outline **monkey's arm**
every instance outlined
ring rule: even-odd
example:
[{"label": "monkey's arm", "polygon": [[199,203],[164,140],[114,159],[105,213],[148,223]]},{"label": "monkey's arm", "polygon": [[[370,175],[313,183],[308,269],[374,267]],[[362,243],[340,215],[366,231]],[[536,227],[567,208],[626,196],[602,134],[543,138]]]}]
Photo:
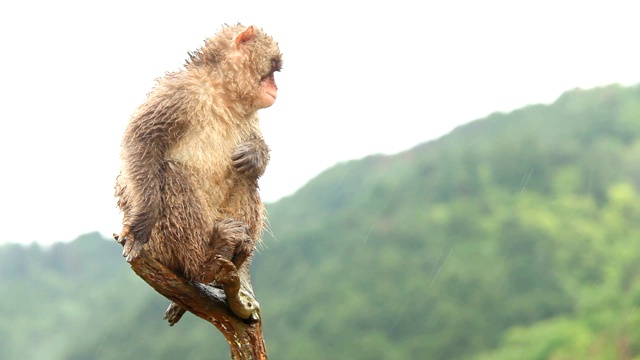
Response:
[{"label": "monkey's arm", "polygon": [[121,237],[124,247],[123,255],[129,261],[137,256],[143,244],[147,242],[152,230],[160,215],[162,204],[162,190],[163,176],[166,165],[165,157],[167,152],[185,130],[186,126],[180,102],[174,101],[150,98],[148,102],[139,109],[125,133],[123,141],[123,171],[126,178],[126,206],[124,210],[125,226]]},{"label": "monkey's arm", "polygon": [[255,137],[242,143],[237,146],[232,156],[232,162],[235,169],[241,174],[252,179],[257,179],[262,176],[270,159],[268,146],[261,137]]}]

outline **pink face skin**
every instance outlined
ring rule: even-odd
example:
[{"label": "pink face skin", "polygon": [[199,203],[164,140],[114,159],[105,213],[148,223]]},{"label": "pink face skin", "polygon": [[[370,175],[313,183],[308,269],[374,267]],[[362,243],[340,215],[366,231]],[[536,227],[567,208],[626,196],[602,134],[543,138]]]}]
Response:
[{"label": "pink face skin", "polygon": [[259,97],[257,102],[258,108],[267,108],[273,105],[277,97],[277,86],[275,80],[273,72],[264,80],[261,85]]}]

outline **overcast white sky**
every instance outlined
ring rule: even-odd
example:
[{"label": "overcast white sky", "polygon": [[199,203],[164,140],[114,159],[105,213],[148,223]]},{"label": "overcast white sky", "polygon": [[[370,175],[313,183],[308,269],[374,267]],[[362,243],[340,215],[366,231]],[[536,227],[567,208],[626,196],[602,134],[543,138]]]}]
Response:
[{"label": "overcast white sky", "polygon": [[119,146],[121,134],[131,114],[159,75],[180,68],[188,52],[198,47],[224,23],[256,24],[275,37],[284,53],[284,71],[277,76],[280,92],[276,105],[262,112],[262,129],[272,151],[272,161],[261,183],[263,198],[270,202],[292,193],[317,174],[336,163],[376,153],[394,153],[443,135],[460,124],[481,118],[495,111],[508,111],[533,103],[552,103],[562,92],[577,87],[587,88],[618,82],[629,86],[640,82],[638,37],[638,1],[387,1],[359,2],[325,0],[313,2],[269,1],[100,1],[5,1],[0,4],[0,49],[1,165],[0,242],[46,243],[72,239],[81,233],[98,230],[106,234],[120,231],[120,219],[113,197],[113,184],[119,168]]}]

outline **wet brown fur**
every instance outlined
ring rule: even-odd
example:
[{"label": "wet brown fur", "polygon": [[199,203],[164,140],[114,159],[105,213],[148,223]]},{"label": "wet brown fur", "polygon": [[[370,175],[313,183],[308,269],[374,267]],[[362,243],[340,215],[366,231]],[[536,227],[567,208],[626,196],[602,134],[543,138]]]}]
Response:
[{"label": "wet brown fur", "polygon": [[[144,243],[144,249],[167,267],[191,280],[207,283],[214,280],[216,269],[212,266],[214,256],[220,254],[232,261],[239,268],[247,265],[263,228],[264,209],[258,192],[257,181],[268,161],[268,149],[262,140],[257,113],[259,106],[257,99],[261,83],[281,67],[281,56],[277,45],[272,38],[256,28],[254,37],[235,50],[234,39],[245,27],[237,25],[223,27],[217,35],[207,40],[202,48],[192,53],[184,68],[160,78],[146,100],[133,115],[123,137],[122,146],[122,168],[116,183],[116,196],[124,217],[123,222],[135,241]],[[240,145],[247,144],[255,146],[253,157],[257,165],[245,173],[234,167],[232,158]]]}]

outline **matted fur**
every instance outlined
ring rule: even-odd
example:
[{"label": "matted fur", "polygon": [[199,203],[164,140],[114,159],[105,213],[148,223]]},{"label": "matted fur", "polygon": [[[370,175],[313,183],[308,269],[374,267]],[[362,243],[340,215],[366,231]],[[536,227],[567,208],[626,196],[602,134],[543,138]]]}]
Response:
[{"label": "matted fur", "polygon": [[[281,55],[276,42],[260,29],[255,28],[255,36],[238,48],[234,44],[234,38],[246,28],[240,25],[223,27],[217,35],[207,40],[202,48],[190,54],[190,58],[181,70],[169,73],[159,80],[147,99],[132,116],[122,141],[122,168],[116,182],[116,196],[123,215],[123,221],[136,241],[146,242],[145,248],[152,256],[177,273],[198,282],[211,282],[215,276],[211,262],[222,236],[218,228],[232,220],[246,224],[246,235],[236,234],[226,235],[239,237],[248,235],[252,252],[264,226],[264,210],[258,191],[257,178],[244,177],[232,166],[232,155],[239,144],[252,139],[262,139],[256,110],[260,107],[259,94],[261,83],[281,67]],[[263,166],[269,160],[267,151]]]}]

